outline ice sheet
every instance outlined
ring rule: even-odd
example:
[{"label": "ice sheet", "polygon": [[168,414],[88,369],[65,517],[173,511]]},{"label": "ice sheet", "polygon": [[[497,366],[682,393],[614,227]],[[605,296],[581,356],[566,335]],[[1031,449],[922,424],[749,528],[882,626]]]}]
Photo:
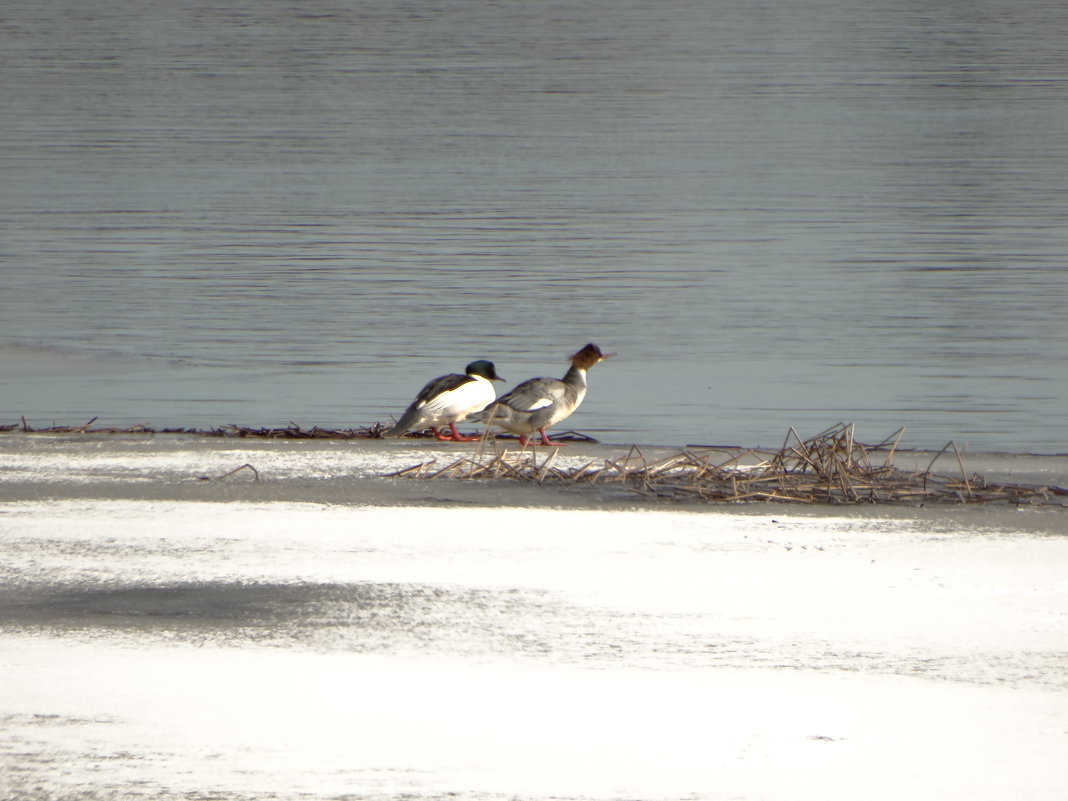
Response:
[{"label": "ice sheet", "polygon": [[1054,532],[1063,516],[1040,516],[1042,532],[920,517],[482,507],[86,499],[16,501],[0,504],[0,791],[0,796],[50,799],[133,798],[458,798],[1055,799],[1068,785],[1068,539]]}]

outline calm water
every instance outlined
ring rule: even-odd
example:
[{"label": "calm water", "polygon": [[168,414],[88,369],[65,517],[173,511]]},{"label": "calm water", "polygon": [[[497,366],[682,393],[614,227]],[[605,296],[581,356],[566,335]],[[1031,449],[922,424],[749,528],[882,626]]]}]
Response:
[{"label": "calm water", "polygon": [[399,413],[425,379],[491,357],[510,384],[532,375],[563,374],[567,354],[591,339],[621,356],[593,372],[590,396],[569,425],[613,442],[775,444],[792,425],[805,434],[854,419],[862,439],[878,440],[905,424],[911,445],[1066,452],[1068,296],[1068,9],[1060,2],[885,3],[872,0],[489,3],[269,2],[6,2],[0,21],[0,226],[0,422],[100,422],[156,425],[364,425]]}]

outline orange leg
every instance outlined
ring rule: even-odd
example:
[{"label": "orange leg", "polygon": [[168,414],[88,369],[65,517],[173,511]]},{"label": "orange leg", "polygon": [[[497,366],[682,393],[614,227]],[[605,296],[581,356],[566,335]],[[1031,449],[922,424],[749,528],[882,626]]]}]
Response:
[{"label": "orange leg", "polygon": [[459,442],[470,442],[479,441],[481,438],[477,436],[463,436],[457,429],[454,423],[449,423],[452,434],[452,440]]},{"label": "orange leg", "polygon": [[[543,428],[538,429],[542,441],[533,444],[545,446],[561,447],[567,444],[551,440],[550,439]],[[520,435],[519,438],[520,444],[525,447],[526,445],[530,444],[529,439],[526,435]]]},{"label": "orange leg", "polygon": [[550,440],[544,429],[545,428],[540,428],[539,431],[541,438],[541,445],[548,446],[561,446],[565,444]]},{"label": "orange leg", "polygon": [[462,435],[457,429],[454,423],[449,423],[450,431],[444,433],[440,431],[435,427],[430,428],[436,438],[440,441],[447,442],[467,442],[478,441],[481,437],[467,437]]}]

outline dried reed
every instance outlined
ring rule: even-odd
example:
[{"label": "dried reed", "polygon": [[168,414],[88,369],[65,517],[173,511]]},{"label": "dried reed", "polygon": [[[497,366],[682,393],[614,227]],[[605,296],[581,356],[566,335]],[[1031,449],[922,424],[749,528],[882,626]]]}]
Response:
[{"label": "dried reed", "polygon": [[95,417],[81,425],[56,425],[34,428],[23,417],[19,424],[0,425],[0,433],[18,432],[41,434],[186,434],[217,437],[277,439],[379,439],[386,428],[381,422],[360,428],[342,429],[330,429],[317,426],[305,428],[291,422],[288,427],[265,428],[253,428],[232,424],[213,429],[173,428],[154,429],[144,425],[136,425],[128,427],[94,426]]},{"label": "dried reed", "polygon": [[[592,461],[577,467],[556,466],[558,449],[540,457],[534,449],[515,450],[487,449],[485,439],[474,456],[464,456],[440,468],[432,461],[415,465],[388,475],[424,478],[485,479],[509,479],[542,484],[618,484],[639,495],[653,499],[718,502],[775,501],[810,504],[858,504],[862,503],[917,504],[940,502],[1036,504],[1062,502],[1055,499],[1068,496],[1068,489],[1059,487],[988,483],[978,475],[969,477],[955,443],[948,443],[921,472],[898,469],[893,463],[904,428],[874,446],[855,441],[855,425],[841,423],[813,437],[803,440],[792,428],[778,451],[736,449],[723,461],[724,449],[691,447],[651,462],[636,445],[622,458]],[[938,459],[950,449],[956,454],[959,476],[931,472]]]},{"label": "dried reed", "polygon": [[[316,426],[304,428],[292,422],[287,427],[249,427],[233,424],[211,429],[181,428],[169,428],[155,429],[143,424],[128,427],[94,426],[96,416],[84,424],[70,425],[54,425],[43,427],[32,427],[23,416],[18,424],[0,424],[0,433],[69,434],[185,434],[229,438],[287,439],[380,439],[391,426],[378,422],[366,426],[344,429],[333,429]],[[598,443],[596,439],[574,431],[568,431],[555,436],[560,441],[578,443]],[[421,439],[433,439],[433,434],[427,430],[406,433],[404,438]],[[498,435],[498,440],[518,439],[509,435]]]}]

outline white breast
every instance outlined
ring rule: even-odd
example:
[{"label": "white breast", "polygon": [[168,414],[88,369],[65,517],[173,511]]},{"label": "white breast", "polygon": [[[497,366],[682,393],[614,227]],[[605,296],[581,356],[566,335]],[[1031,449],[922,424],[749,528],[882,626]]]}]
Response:
[{"label": "white breast", "polygon": [[479,411],[494,401],[496,396],[493,386],[489,381],[479,376],[472,376],[473,380],[467,382],[455,389],[442,393],[427,401],[422,410],[426,414],[442,417],[452,417]]}]

